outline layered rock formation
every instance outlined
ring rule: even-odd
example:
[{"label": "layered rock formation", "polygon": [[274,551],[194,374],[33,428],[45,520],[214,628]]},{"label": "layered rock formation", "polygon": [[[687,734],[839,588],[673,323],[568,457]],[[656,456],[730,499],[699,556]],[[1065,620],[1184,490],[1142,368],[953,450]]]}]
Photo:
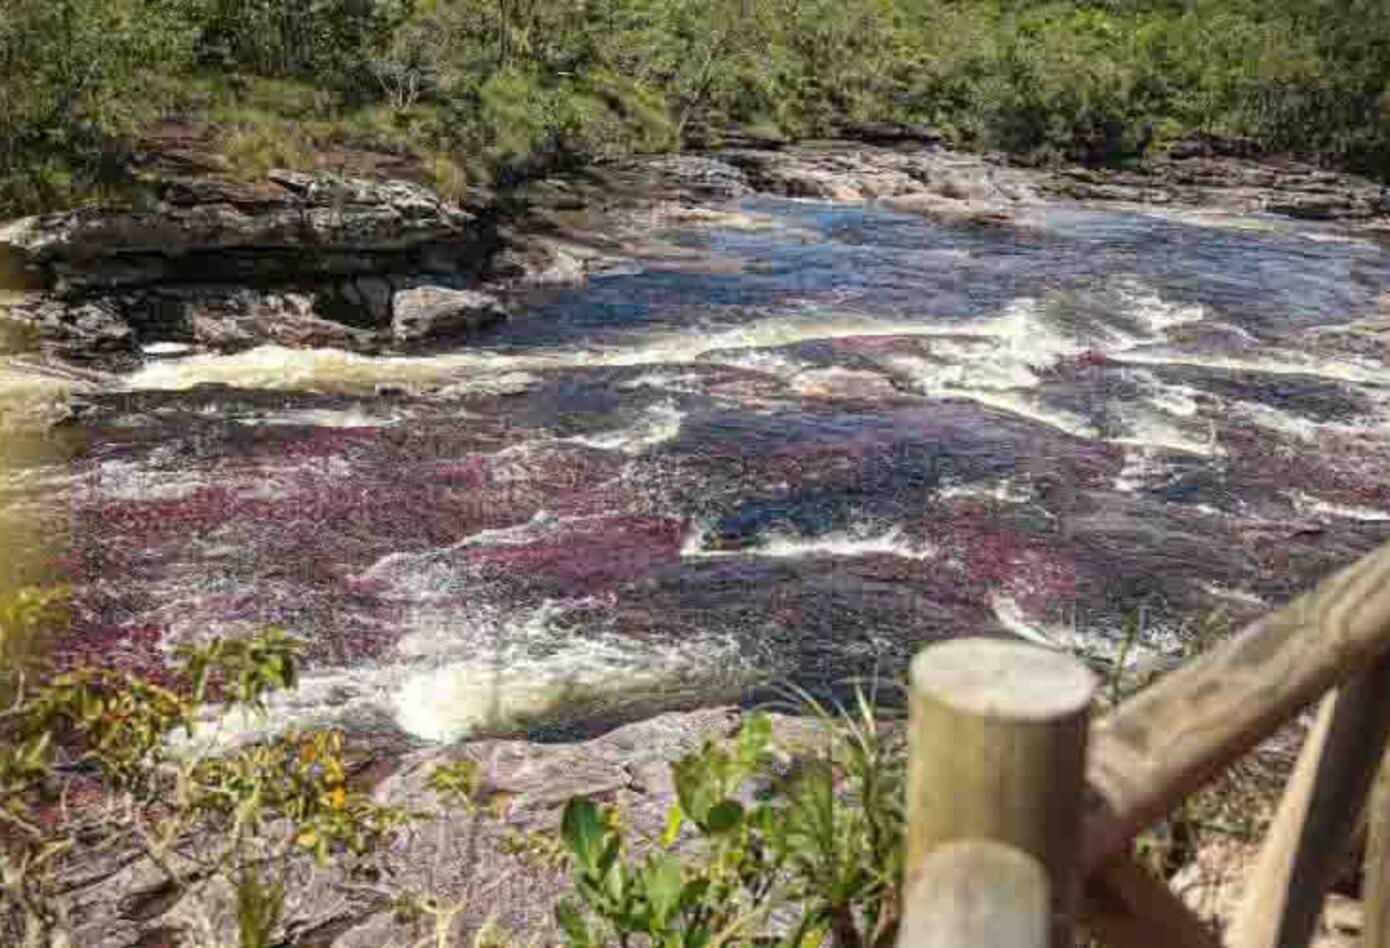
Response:
[{"label": "layered rock formation", "polygon": [[657,222],[650,209],[666,204],[697,208],[758,193],[849,203],[877,202],[951,226],[1027,227],[1033,214],[1050,205],[1106,203],[1236,214],[1268,213],[1328,221],[1374,234],[1390,232],[1390,195],[1370,181],[1293,162],[1261,162],[1203,147],[1179,148],[1137,170],[1021,168],[999,156],[956,153],[938,146],[928,131],[904,126],[858,128],[855,141],[798,144],[744,140],[705,154],[637,158],[531,184],[502,200],[489,195],[460,206],[415,183],[274,171],[263,182],[247,183],[210,176],[167,180],[159,203],[145,210],[79,210],[0,225],[0,285],[22,284],[29,291],[0,300],[0,321],[19,325],[61,359],[120,365],[137,361],[143,346],[176,343],[224,352],[270,342],[293,346],[328,346],[363,351],[416,346],[466,336],[505,316],[504,303],[479,291],[479,283],[571,283],[644,245]]},{"label": "layered rock formation", "polygon": [[[412,341],[447,333],[467,333],[482,320],[433,317],[421,323],[416,300],[422,289],[438,285],[436,295],[466,288],[486,274],[500,245],[494,206],[484,203],[470,209],[445,200],[422,186],[402,181],[368,181],[331,175],[272,172],[265,182],[245,183],[211,178],[169,181],[159,205],[147,210],[82,210],[17,221],[0,228],[0,255],[30,291],[9,300],[3,316],[32,328],[46,348],[66,358],[109,359],[134,355],[142,343],[179,342],[227,351],[267,342],[366,349],[390,341]],[[496,316],[501,306],[491,299],[471,299],[469,309]],[[407,331],[394,326],[398,297],[405,300]]]}]

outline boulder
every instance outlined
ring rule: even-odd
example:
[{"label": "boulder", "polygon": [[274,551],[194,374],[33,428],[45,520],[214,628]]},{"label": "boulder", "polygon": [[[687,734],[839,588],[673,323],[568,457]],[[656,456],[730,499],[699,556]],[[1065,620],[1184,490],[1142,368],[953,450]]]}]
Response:
[{"label": "boulder", "polygon": [[479,238],[475,215],[421,186],[401,181],[371,181],[326,174],[271,172],[268,181],[252,185],[215,179],[195,179],[168,183],[164,204],[148,211],[86,209],[18,220],[0,228],[0,256],[11,256],[27,271],[45,273],[49,285],[77,289],[115,288],[174,282],[221,282],[293,279],[397,270],[408,259],[440,244],[468,245]]},{"label": "boulder", "polygon": [[109,301],[93,301],[70,304],[44,297],[30,297],[0,308],[0,316],[20,332],[28,335],[44,349],[62,357],[82,361],[117,355],[123,356],[135,353],[135,337],[131,328]]},{"label": "boulder", "polygon": [[478,291],[454,289],[437,286],[421,286],[397,292],[393,299],[392,336],[397,342],[408,343],[468,334],[507,318],[506,310],[495,297]]},{"label": "boulder", "polygon": [[993,203],[971,200],[961,200],[930,193],[916,193],[887,198],[883,202],[886,206],[905,213],[914,213],[943,224],[994,227],[1010,226],[1016,219],[1008,208]]},{"label": "boulder", "polygon": [[682,154],[662,156],[646,160],[646,167],[659,175],[667,185],[676,186],[681,192],[696,198],[715,199],[732,199],[747,195],[751,190],[745,176],[741,170],[727,162],[710,156]]}]

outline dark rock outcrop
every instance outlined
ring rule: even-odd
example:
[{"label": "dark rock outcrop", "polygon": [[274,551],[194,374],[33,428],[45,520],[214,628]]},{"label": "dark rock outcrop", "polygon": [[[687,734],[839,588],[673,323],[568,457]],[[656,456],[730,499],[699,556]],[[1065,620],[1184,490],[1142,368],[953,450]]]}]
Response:
[{"label": "dark rock outcrop", "polygon": [[419,286],[436,284],[458,293],[487,275],[500,246],[496,207],[483,200],[470,209],[443,199],[425,187],[405,181],[370,181],[327,174],[272,172],[265,181],[250,183],[211,177],[172,180],[164,184],[162,203],[148,210],[82,210],[15,221],[0,227],[0,256],[18,279],[38,289],[0,307],[0,319],[33,333],[45,350],[64,359],[119,365],[137,359],[140,346],[177,341],[224,352],[266,343],[373,350],[405,338],[415,340],[478,325],[497,315],[501,307],[475,305],[465,327],[438,311],[417,331],[409,314],[396,326],[394,298]]},{"label": "dark rock outcrop", "polygon": [[436,286],[423,286],[396,293],[393,302],[392,334],[396,341],[406,343],[464,335],[505,319],[506,310],[495,297],[478,291],[452,289]]},{"label": "dark rock outcrop", "polygon": [[16,221],[0,229],[0,245],[61,293],[186,283],[203,284],[230,282],[264,285],[316,278],[336,278],[417,268],[451,273],[477,267],[479,244],[487,239],[477,214],[442,199],[424,187],[401,181],[372,182],[329,175],[272,172],[266,181],[252,184],[212,179],[194,179],[169,183],[162,206],[146,211],[81,210]]}]

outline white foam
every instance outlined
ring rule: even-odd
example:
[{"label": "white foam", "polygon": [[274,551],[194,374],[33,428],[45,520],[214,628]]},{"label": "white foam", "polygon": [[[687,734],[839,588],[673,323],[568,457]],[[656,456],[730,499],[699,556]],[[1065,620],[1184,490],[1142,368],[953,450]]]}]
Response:
[{"label": "white foam", "polygon": [[901,528],[895,527],[881,533],[851,532],[835,532],[816,537],[793,536],[774,534],[767,537],[757,546],[730,550],[708,550],[704,545],[708,535],[708,527],[701,527],[692,532],[683,546],[681,556],[688,558],[720,558],[743,557],[791,558],[879,556],[892,556],[921,561],[936,556],[935,548],[904,538]]},{"label": "white foam", "polygon": [[1194,304],[1176,304],[1165,300],[1156,292],[1137,283],[1131,282],[1121,287],[1120,294],[1128,305],[1127,315],[1137,316],[1151,335],[1160,335],[1175,327],[1201,322],[1207,316],[1204,307]]},{"label": "white foam", "polygon": [[1152,447],[1142,446],[1130,446],[1125,452],[1124,465],[1112,484],[1115,490],[1128,493],[1132,493],[1146,489],[1163,480],[1169,471],[1161,453]]},{"label": "white foam", "polygon": [[470,608],[421,608],[410,622],[411,628],[392,658],[382,665],[307,672],[294,691],[273,695],[264,714],[225,710],[208,714],[192,748],[233,746],[290,728],[341,726],[353,720],[392,718],[401,729],[421,739],[447,743],[483,731],[512,729],[558,713],[578,702],[608,705],[697,682],[707,684],[736,679],[743,667],[733,640],[721,634],[695,635],[679,643],[651,643],[588,628],[568,632],[554,623],[569,607],[547,601],[536,608],[517,611]]},{"label": "white foam", "polygon": [[1174,366],[1209,369],[1240,374],[1287,376],[1306,376],[1363,385],[1390,387],[1390,370],[1367,363],[1303,356],[1290,352],[1285,352],[1261,358],[1238,358],[1223,356],[1204,356],[1168,350],[1146,350],[1115,354],[1115,360],[1130,365]]},{"label": "white foam", "polygon": [[335,349],[293,349],[269,344],[236,354],[224,355],[202,354],[179,360],[150,363],[124,380],[130,390],[186,390],[202,384],[219,384],[252,389],[345,391],[368,390],[381,383],[431,383],[465,372],[502,373],[521,371],[534,366],[544,366],[543,360],[505,356],[482,352],[468,352],[426,357],[372,357]]},{"label": "white foam", "polygon": [[1390,512],[1362,506],[1337,504],[1317,497],[1300,490],[1293,490],[1286,494],[1294,504],[1296,510],[1303,515],[1323,518],[1346,519],[1365,522],[1381,522],[1390,521]]},{"label": "white foam", "polygon": [[1262,608],[1267,608],[1270,604],[1261,597],[1249,591],[1230,588],[1213,582],[1198,582],[1198,587],[1211,596],[1244,605]]},{"label": "white foam", "polygon": [[733,641],[722,634],[696,635],[679,642],[652,642],[611,634],[601,628],[566,629],[556,622],[570,607],[546,601],[537,609],[520,614],[459,609],[429,610],[430,620],[414,622],[415,630],[400,643],[401,654],[425,660],[424,667],[415,666],[396,689],[392,704],[397,722],[409,733],[428,740],[452,741],[482,730],[508,728],[554,713],[577,702],[614,702],[630,696],[678,686],[680,682],[735,674],[739,662]]},{"label": "white foam", "polygon": [[1271,406],[1245,401],[1233,403],[1232,409],[1256,425],[1291,437],[1297,440],[1310,443],[1316,441],[1320,433],[1326,432],[1331,427]]},{"label": "white foam", "polygon": [[1145,448],[1155,448],[1199,457],[1212,458],[1224,456],[1225,452],[1217,440],[1215,423],[1211,422],[1201,425],[1176,423],[1172,418],[1157,412],[1147,411],[1141,406],[1122,406],[1117,409],[1118,422],[1126,430],[1123,435],[1106,439],[1112,444]]},{"label": "white foam", "polygon": [[674,403],[664,402],[650,407],[644,412],[644,418],[634,427],[596,435],[575,436],[564,440],[604,450],[618,451],[630,455],[638,455],[653,447],[673,440],[679,436],[685,415]]},{"label": "white foam", "polygon": [[1018,485],[1014,479],[1006,477],[991,482],[945,484],[938,491],[938,496],[943,499],[955,499],[965,497],[982,499],[1004,504],[1019,504],[1031,502],[1033,498],[1033,490]]},{"label": "white foam", "polygon": [[148,356],[159,357],[171,357],[185,355],[194,351],[194,347],[186,343],[165,341],[147,344],[141,347],[142,353]]},{"label": "white foam", "polygon": [[382,415],[360,406],[344,409],[304,409],[273,412],[238,418],[241,424],[259,426],[297,426],[342,429],[377,428],[391,427],[399,423],[401,418],[395,415]]},{"label": "white foam", "polygon": [[174,500],[187,497],[208,486],[206,478],[195,474],[175,474],[131,461],[110,459],[101,461],[89,476],[89,487],[107,501],[131,501]]}]

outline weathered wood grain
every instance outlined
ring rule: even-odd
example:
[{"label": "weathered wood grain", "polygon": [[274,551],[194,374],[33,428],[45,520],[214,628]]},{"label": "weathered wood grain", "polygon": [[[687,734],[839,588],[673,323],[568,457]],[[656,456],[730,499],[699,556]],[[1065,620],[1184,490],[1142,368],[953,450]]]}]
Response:
[{"label": "weathered wood grain", "polygon": [[1247,885],[1245,896],[1227,939],[1234,948],[1291,948],[1308,944],[1315,930],[1326,892],[1336,880],[1367,799],[1390,731],[1390,663],[1383,659],[1324,699],[1315,727],[1308,736]]},{"label": "weathered wood grain", "polygon": [[919,865],[915,887],[908,892],[908,909],[899,933],[898,948],[1047,948],[1048,943],[1050,902],[1048,875],[1035,858],[1001,843],[985,840],[968,840],[945,844],[926,857]]},{"label": "weathered wood grain", "polygon": [[1221,939],[1185,905],[1164,881],[1152,875],[1128,859],[1122,859],[1104,869],[1087,882],[1082,907],[1081,926],[1108,948],[1220,948]]},{"label": "weathered wood grain", "polygon": [[1390,748],[1383,755],[1367,812],[1368,838],[1363,875],[1364,926],[1361,943],[1364,948],[1390,948]]},{"label": "weathered wood grain", "polygon": [[986,839],[1004,843],[1034,857],[1047,872],[1053,904],[1052,944],[1069,946],[1077,898],[1085,749],[1095,680],[1088,670],[1072,657],[1030,645],[989,639],[964,639],[931,646],[914,659],[912,675],[906,857],[907,891],[915,891],[927,859],[939,846],[965,839]]},{"label": "weathered wood grain", "polygon": [[1316,699],[1390,650],[1390,546],[1385,546],[1320,584],[1316,589],[1157,682],[1102,719],[1092,730],[1088,775],[1093,794],[1086,818],[1084,867],[1092,872],[1124,853],[1138,831],[1163,816],[1172,806],[1271,734]]}]

